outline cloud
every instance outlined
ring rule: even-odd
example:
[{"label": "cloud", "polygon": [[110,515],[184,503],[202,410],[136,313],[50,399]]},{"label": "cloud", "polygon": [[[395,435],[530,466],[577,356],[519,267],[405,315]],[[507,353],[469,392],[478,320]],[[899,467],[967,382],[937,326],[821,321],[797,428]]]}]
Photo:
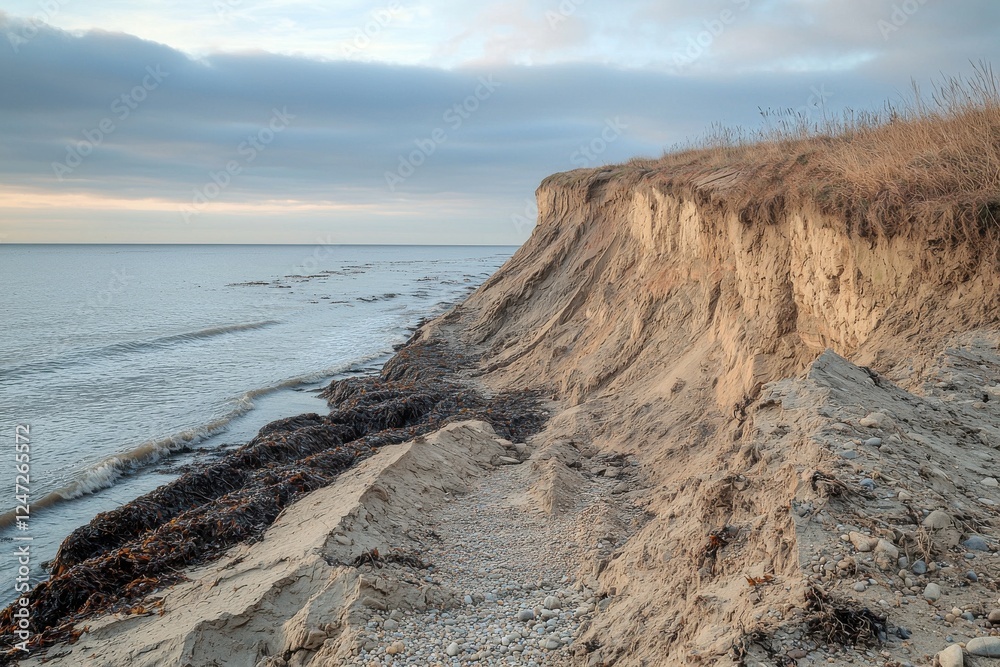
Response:
[{"label": "cloud", "polygon": [[[436,220],[433,209],[489,227],[490,238],[520,241],[509,222],[543,177],[555,171],[625,160],[634,155],[652,155],[701,132],[712,122],[757,126],[760,108],[803,108],[821,87],[830,109],[871,107],[907,88],[910,76],[925,82],[940,71],[968,72],[968,61],[996,56],[1000,8],[974,0],[969,14],[914,0],[913,12],[894,13],[895,2],[800,0],[719,0],[703,4],[625,0],[612,11],[597,3],[548,2],[520,0],[454,9],[430,44],[451,67],[309,57],[254,51],[189,54],[171,46],[108,30],[66,32],[39,21],[0,16],[0,88],[13,93],[0,96],[0,180],[30,195],[70,203],[88,197],[87,211],[97,211],[102,197],[115,212],[135,202],[136,225],[157,213],[156,227],[187,234],[179,209],[194,206],[200,224],[229,215],[217,229],[227,229],[254,204],[268,220],[279,216],[275,202],[286,202],[293,219],[318,224],[324,211],[346,225],[371,225],[380,230],[411,213],[436,240],[452,240],[455,223]],[[436,0],[400,7],[394,20],[418,27],[441,16],[445,6]],[[245,0],[235,21],[263,23],[299,6],[291,1],[264,7]],[[352,5],[346,13],[362,27],[379,6]],[[375,35],[379,40],[418,39],[399,24]],[[705,43],[679,70],[674,59],[693,38]],[[322,16],[295,13],[293,23],[324,20]],[[713,34],[724,10],[734,14]],[[566,19],[550,26],[550,12]],[[175,14],[163,7],[168,24]],[[608,123],[623,129],[609,134]]]}]

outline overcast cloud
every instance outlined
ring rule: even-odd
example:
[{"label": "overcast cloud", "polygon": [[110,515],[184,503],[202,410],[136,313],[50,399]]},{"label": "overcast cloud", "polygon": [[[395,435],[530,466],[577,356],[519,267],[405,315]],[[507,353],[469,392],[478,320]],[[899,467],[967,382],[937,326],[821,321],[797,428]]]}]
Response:
[{"label": "overcast cloud", "polygon": [[712,2],[562,0],[457,5],[440,2],[338,2],[336,9],[293,0],[129,3],[16,2],[0,20],[0,241],[305,242],[331,237],[342,242],[519,243],[529,233],[521,218],[540,179],[553,172],[657,154],[704,131],[711,122],[759,126],[759,108],[790,108],[813,114],[869,107],[906,94],[911,77],[924,84],[941,73],[969,73],[972,61],[995,61],[1000,42],[1000,5],[991,1],[719,0]]}]

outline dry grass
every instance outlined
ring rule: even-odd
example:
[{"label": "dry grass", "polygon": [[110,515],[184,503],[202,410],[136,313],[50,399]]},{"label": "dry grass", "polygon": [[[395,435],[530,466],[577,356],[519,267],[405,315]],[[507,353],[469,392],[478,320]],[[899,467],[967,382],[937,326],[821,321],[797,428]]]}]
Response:
[{"label": "dry grass", "polygon": [[[828,214],[846,220],[850,231],[862,236],[894,236],[920,225],[922,235],[935,234],[943,242],[959,243],[1000,237],[1000,87],[990,65],[980,62],[969,77],[955,77],[936,82],[927,96],[914,85],[912,99],[901,105],[886,105],[881,111],[847,112],[839,118],[824,118],[815,122],[804,116],[785,116],[762,110],[769,127],[754,131],[717,126],[686,148],[670,152],[657,159],[635,159],[624,165],[608,169],[619,175],[693,189],[702,201],[711,201],[737,211],[748,224],[773,221],[791,207],[809,204]],[[736,174],[735,178],[712,182],[724,174]]]}]

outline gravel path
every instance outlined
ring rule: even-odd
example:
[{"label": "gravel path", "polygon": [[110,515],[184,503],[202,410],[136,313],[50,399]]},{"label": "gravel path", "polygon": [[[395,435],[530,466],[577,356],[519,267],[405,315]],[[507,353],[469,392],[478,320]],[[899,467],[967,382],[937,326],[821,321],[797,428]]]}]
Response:
[{"label": "gravel path", "polygon": [[600,477],[590,478],[578,495],[575,510],[548,517],[534,510],[525,493],[530,464],[503,466],[481,478],[472,493],[454,499],[435,513],[436,523],[428,527],[425,559],[434,565],[425,572],[425,579],[464,595],[464,605],[450,610],[432,609],[422,612],[396,610],[382,616],[376,615],[367,624],[367,642],[353,664],[374,666],[403,665],[569,665],[575,637],[582,621],[595,611],[599,599],[574,577],[589,546],[577,542],[579,514],[607,498],[616,482]]}]

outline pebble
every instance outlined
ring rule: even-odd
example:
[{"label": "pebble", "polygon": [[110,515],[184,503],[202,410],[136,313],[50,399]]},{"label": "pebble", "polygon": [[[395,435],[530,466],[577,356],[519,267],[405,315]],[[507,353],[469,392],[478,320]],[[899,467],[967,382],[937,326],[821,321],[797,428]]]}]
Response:
[{"label": "pebble", "polygon": [[460,647],[457,642],[453,642],[447,646],[446,652],[448,655],[453,657],[458,655],[461,651]]},{"label": "pebble", "polygon": [[945,529],[951,527],[953,522],[952,517],[946,512],[940,510],[936,510],[929,513],[927,517],[924,518],[922,525],[928,529],[935,530]]},{"label": "pebble", "polygon": [[984,486],[992,488],[997,488],[1000,484],[996,478],[992,477],[988,477],[983,479],[980,483]]},{"label": "pebble", "polygon": [[1000,609],[994,609],[990,611],[987,617],[987,620],[992,623],[1000,623]]},{"label": "pebble", "polygon": [[529,609],[523,609],[518,612],[517,616],[517,620],[522,622],[534,620],[535,618],[535,614],[533,610]]},{"label": "pebble", "polygon": [[974,551],[989,552],[989,547],[986,541],[981,536],[973,535],[961,544],[966,548]]},{"label": "pebble", "polygon": [[911,570],[916,574],[919,575],[925,575],[928,569],[925,560],[918,560],[913,563]]},{"label": "pebble", "polygon": [[935,583],[930,583],[924,588],[923,597],[930,602],[935,602],[941,598],[942,592],[939,585]]},{"label": "pebble", "polygon": [[962,647],[957,644],[952,645],[941,651],[937,655],[937,663],[942,667],[964,667],[964,659]]},{"label": "pebble", "polygon": [[865,445],[875,447],[879,447],[882,443],[882,439],[877,437],[873,437],[865,440]]},{"label": "pebble", "polygon": [[1000,658],[1000,637],[977,637],[970,640],[966,645],[966,649],[971,655],[994,658]]}]

